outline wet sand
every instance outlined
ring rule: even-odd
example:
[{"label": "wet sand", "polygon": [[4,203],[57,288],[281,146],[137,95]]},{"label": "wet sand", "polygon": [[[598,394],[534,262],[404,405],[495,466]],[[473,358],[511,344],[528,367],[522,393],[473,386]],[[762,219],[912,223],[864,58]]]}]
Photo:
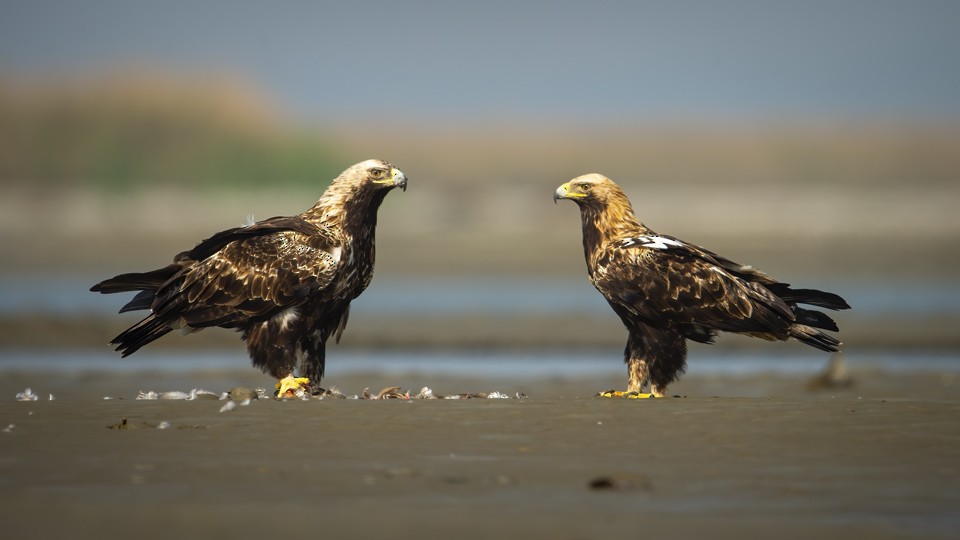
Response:
[{"label": "wet sand", "polygon": [[[693,537],[862,538],[954,537],[960,525],[960,384],[951,374],[854,373],[855,386],[810,393],[802,376],[688,376],[673,389],[687,397],[661,400],[611,400],[590,397],[595,391],[620,384],[619,377],[511,381],[496,377],[354,374],[330,380],[348,394],[398,384],[415,391],[425,384],[440,393],[498,390],[507,394],[526,393],[526,399],[257,401],[220,413],[224,401],[136,401],[138,390],[224,390],[236,384],[261,385],[268,381],[251,369],[222,372],[79,373],[73,376],[8,373],[0,384],[0,448],[0,517],[6,537],[90,536],[147,538],[289,536],[473,538],[487,537],[596,538],[605,535]],[[42,400],[17,403],[12,395],[31,384]],[[124,418],[134,429],[108,429]]]}]

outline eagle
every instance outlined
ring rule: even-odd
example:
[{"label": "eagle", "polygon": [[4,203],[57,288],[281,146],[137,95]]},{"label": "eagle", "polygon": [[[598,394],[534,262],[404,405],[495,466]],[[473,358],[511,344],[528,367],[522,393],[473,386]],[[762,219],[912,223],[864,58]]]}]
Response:
[{"label": "eagle", "polygon": [[554,201],[567,198],[578,205],[581,213],[583,249],[590,281],[604,297],[629,331],[624,354],[628,375],[627,392],[608,392],[600,395],[635,397],[663,397],[668,386],[686,371],[687,340],[711,344],[719,332],[738,333],[773,341],[793,339],[826,352],[837,352],[841,342],[823,330],[838,332],[838,326],[827,314],[801,305],[837,310],[851,308],[839,295],[814,289],[793,288],[752,267],[739,264],[703,248],[671,236],[658,234],[638,220],[626,195],[618,185],[603,175],[593,173],[581,176],[559,186],[554,193]]},{"label": "eagle", "polygon": [[311,208],[293,217],[274,217],[245,226],[223,230],[198,243],[193,249],[177,254],[168,266],[147,272],[121,274],[92,286],[91,291],[106,294],[136,291],[134,298],[121,308],[120,312],[148,310],[148,315],[110,341],[124,358],[176,328],[188,334],[210,327],[230,328],[240,332],[254,366],[278,379],[278,396],[301,390],[319,382],[324,374],[326,341],[333,335],[338,343],[348,320],[350,302],[361,294],[371,282],[374,270],[377,211],[387,194],[396,188],[406,191],[407,176],[388,161],[370,159],[343,170]]}]

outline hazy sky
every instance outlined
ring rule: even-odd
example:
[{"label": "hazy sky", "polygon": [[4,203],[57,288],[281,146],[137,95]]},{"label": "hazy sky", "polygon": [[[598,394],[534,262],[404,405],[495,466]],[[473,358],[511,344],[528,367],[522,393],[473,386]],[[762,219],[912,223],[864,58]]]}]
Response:
[{"label": "hazy sky", "polygon": [[519,1],[445,2],[356,1],[352,2],[285,2],[88,0],[84,1],[0,0],[0,73],[76,73],[134,66],[178,70],[227,72],[251,79],[290,112],[318,119],[393,113],[399,116],[461,120],[519,117],[535,120],[735,120],[905,118],[960,119],[960,2],[915,0],[578,2]]}]

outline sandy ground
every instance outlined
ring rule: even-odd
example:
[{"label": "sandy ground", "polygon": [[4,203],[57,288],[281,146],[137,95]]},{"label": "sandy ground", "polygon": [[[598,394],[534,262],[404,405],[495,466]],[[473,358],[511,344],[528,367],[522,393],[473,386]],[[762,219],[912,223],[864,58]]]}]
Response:
[{"label": "sandy ground", "polygon": [[[0,517],[6,537],[134,537],[138,538],[292,536],[478,538],[482,537],[597,538],[606,535],[694,537],[859,538],[956,537],[960,504],[960,384],[949,374],[854,373],[854,387],[810,393],[804,378],[789,376],[688,376],[673,389],[687,397],[661,400],[612,400],[590,397],[594,391],[621,383],[608,377],[511,381],[495,377],[353,374],[331,381],[348,394],[398,383],[414,390],[425,384],[442,393],[498,390],[509,394],[526,393],[526,399],[257,401],[220,413],[224,401],[134,401],[139,390],[224,390],[236,384],[261,385],[267,381],[254,370],[220,372],[47,375],[8,373],[0,384]],[[12,395],[31,383],[41,401],[16,402]],[[109,429],[125,418],[134,429]]]}]

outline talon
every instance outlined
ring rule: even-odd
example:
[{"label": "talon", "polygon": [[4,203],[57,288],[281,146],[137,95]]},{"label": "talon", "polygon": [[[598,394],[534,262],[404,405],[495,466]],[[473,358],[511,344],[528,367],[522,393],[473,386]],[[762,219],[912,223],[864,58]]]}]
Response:
[{"label": "talon", "polygon": [[307,386],[310,382],[308,378],[300,377],[294,377],[291,375],[290,375],[278,380],[275,386],[277,390],[276,397],[278,398],[289,397],[301,397],[305,393]]},{"label": "talon", "polygon": [[649,393],[644,393],[632,391],[625,391],[608,390],[597,393],[596,397],[611,398],[641,399],[648,399],[662,397],[655,394]]}]

